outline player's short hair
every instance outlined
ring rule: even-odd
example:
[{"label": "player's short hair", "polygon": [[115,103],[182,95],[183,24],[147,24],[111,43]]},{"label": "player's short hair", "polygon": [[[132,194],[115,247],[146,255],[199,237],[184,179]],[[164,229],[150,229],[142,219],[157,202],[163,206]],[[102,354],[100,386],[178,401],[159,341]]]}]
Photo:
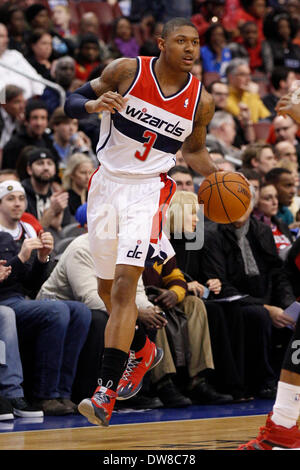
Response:
[{"label": "player's short hair", "polygon": [[165,39],[169,36],[168,35],[172,33],[176,28],[184,26],[188,26],[192,27],[196,30],[198,35],[198,31],[196,27],[189,19],[180,17],[176,17],[178,18],[174,18],[169,21],[165,23],[162,32],[161,37]]}]

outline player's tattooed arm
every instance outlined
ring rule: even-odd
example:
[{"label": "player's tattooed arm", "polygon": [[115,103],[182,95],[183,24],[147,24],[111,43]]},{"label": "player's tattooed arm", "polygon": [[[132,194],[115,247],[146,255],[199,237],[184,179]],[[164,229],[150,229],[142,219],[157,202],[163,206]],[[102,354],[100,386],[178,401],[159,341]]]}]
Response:
[{"label": "player's tattooed arm", "polygon": [[114,61],[105,67],[101,77],[91,81],[90,84],[94,92],[99,97],[95,100],[92,100],[86,103],[86,109],[89,113],[94,112],[109,111],[114,114],[116,110],[121,111],[125,105],[126,100],[122,95],[130,86],[133,81],[137,67],[137,63],[135,59],[126,59],[122,58]]},{"label": "player's tattooed arm", "polygon": [[193,132],[185,141],[182,148],[182,153],[185,160],[192,169],[203,176],[207,176],[212,173],[218,171],[218,169],[211,158],[206,148],[206,128],[213,116],[215,108],[214,101],[211,95],[203,87],[200,101],[196,113]]}]

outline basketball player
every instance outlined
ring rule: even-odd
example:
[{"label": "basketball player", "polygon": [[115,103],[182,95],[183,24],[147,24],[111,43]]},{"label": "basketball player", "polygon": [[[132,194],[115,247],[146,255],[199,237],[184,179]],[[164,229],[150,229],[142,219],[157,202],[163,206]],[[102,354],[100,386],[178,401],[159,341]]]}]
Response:
[{"label": "basketball player", "polygon": [[[287,449],[300,449],[300,432],[297,423],[300,412],[300,317],[299,317],[292,337],[284,359],[278,386],[276,400],[273,408],[273,412],[269,414],[265,426],[261,427],[258,437],[239,447],[239,450],[264,450]],[[294,120],[300,124],[300,103],[292,92],[280,99],[276,107],[277,113],[283,115],[289,114]]]},{"label": "basketball player", "polygon": [[176,161],[175,154],[181,148],[185,160],[196,172],[206,176],[218,170],[205,148],[206,127],[214,114],[213,100],[199,81],[189,73],[200,53],[198,31],[188,19],[176,18],[165,24],[158,46],[160,50],[159,58],[140,57],[136,59],[121,58],[110,63],[99,78],[87,83],[70,95],[65,106],[66,113],[73,118],[83,118],[89,113],[103,113],[99,143],[97,149],[100,166],[92,177],[88,197],[88,221],[90,245],[98,278],[99,295],[103,300],[109,313],[109,318],[105,332],[105,346],[100,380],[92,398],[83,400],[79,405],[79,410],[91,423],[108,426],[116,398],[125,400],[136,394],[141,387],[144,374],[158,363],[164,353],[136,326],[137,312],[135,301],[137,283],[146,263],[162,262],[174,253],[168,240],[162,233],[165,212],[175,191],[176,183],[166,174]]}]

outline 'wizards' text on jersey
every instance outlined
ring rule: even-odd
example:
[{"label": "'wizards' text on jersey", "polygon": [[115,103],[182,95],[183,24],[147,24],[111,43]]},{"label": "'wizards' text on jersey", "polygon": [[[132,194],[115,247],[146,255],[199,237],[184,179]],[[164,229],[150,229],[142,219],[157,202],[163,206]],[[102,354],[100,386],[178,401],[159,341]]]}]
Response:
[{"label": "'wizards' text on jersey", "polygon": [[130,175],[153,176],[168,172],[171,167],[175,165],[175,154],[185,140],[192,132],[195,115],[201,92],[201,82],[189,73],[187,82],[183,88],[173,95],[166,97],[161,90],[154,71],[154,64],[157,59],[153,57],[137,57],[138,64],[136,76],[130,88],[123,96],[128,99],[123,110],[114,114],[105,111],[102,116],[100,137],[97,149],[97,156],[102,166],[108,171],[117,175]]}]

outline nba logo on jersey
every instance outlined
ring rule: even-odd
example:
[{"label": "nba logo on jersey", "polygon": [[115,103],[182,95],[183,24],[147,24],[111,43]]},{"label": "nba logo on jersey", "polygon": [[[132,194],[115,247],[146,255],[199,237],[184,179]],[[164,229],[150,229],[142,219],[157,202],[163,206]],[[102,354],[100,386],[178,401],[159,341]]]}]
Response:
[{"label": "nba logo on jersey", "polygon": [[187,98],[184,103],[184,108],[187,108],[189,101],[189,99]]}]

